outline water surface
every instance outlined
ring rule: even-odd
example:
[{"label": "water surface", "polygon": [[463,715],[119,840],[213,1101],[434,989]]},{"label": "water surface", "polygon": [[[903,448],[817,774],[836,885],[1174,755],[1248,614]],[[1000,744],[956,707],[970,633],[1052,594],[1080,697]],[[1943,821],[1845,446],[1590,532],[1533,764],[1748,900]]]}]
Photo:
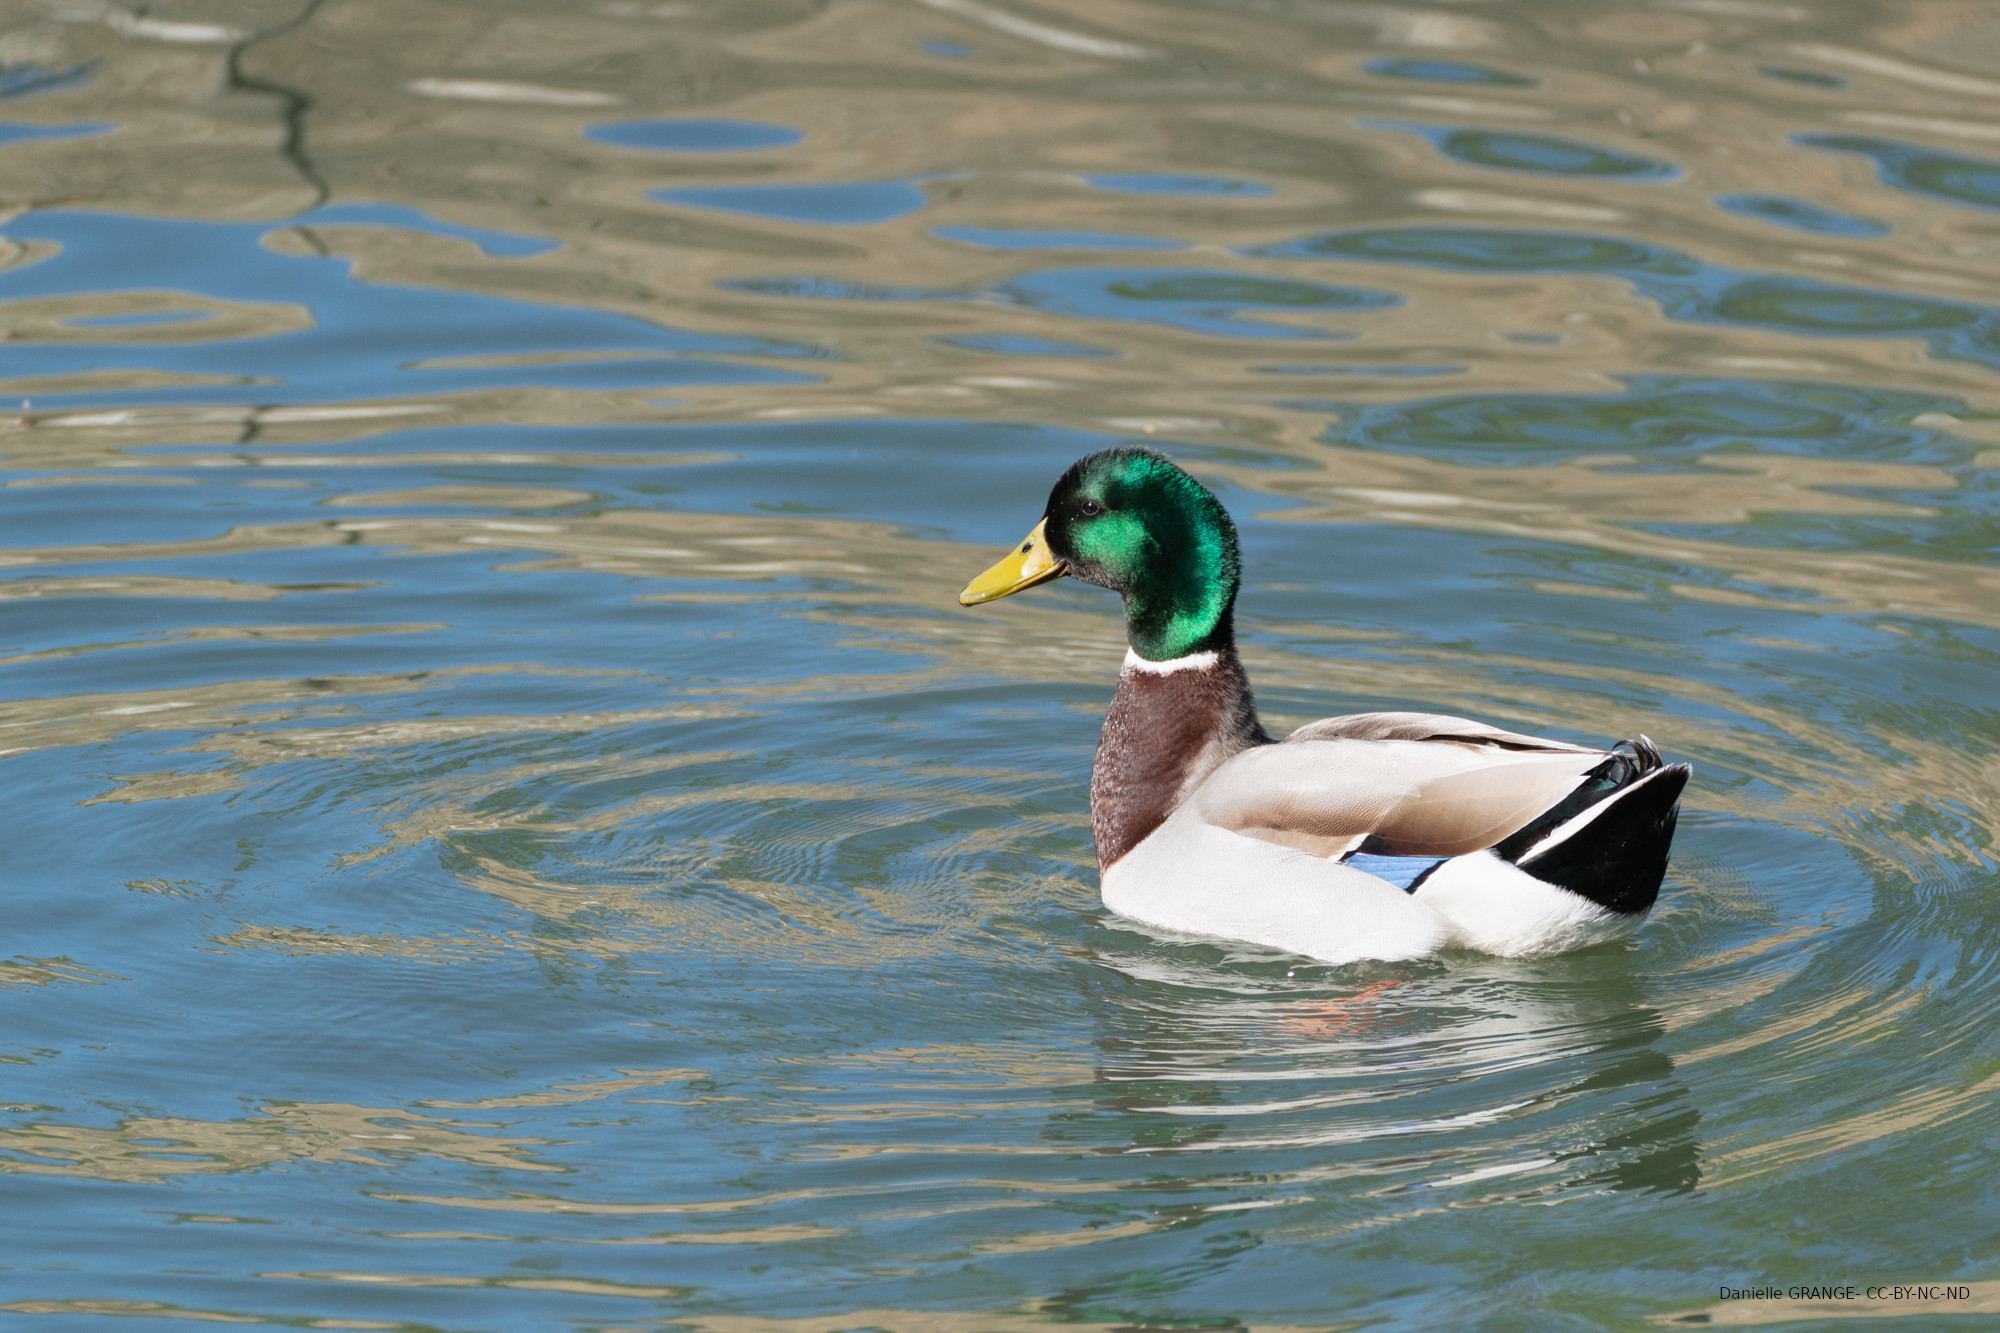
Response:
[{"label": "water surface", "polygon": [[[1970,1327],[2000,1308],[1993,1107],[1999,1087],[2000,241],[2000,19],[1947,3],[1367,6],[1156,0],[1068,9],[1003,0],[787,4],[189,0],[166,11],[0,4],[0,755],[10,826],[0,997],[0,1307],[21,1327],[185,1328],[188,1321],[325,1328],[1014,1333],[1066,1324],[1188,1328]],[[1441,709],[1593,743],[1643,733],[1696,768],[1660,907],[1632,939],[1552,960],[1441,959],[1348,967],[1134,930],[1097,905],[1086,774],[1123,645],[1115,603],[1072,583],[968,612],[954,592],[1034,522],[1052,478],[1081,452],[1132,441],[1166,450],[1224,496],[1245,540],[1244,653],[1274,728],[1357,708]],[[1719,1286],[1965,1283],[1944,1303],[1718,1304]]]}]

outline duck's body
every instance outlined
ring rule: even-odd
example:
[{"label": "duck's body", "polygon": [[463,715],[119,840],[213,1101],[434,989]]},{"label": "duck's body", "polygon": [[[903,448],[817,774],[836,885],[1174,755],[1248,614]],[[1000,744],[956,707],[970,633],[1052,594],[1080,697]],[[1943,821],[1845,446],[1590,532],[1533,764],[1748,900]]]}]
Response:
[{"label": "duck's body", "polygon": [[1144,450],[1112,450],[1080,461],[1057,485],[1034,535],[960,595],[970,605],[1068,574],[1124,594],[1131,647],[1106,719],[1093,771],[1091,802],[1103,901],[1118,914],[1174,931],[1246,941],[1333,961],[1412,958],[1455,946],[1515,957],[1559,952],[1621,936],[1642,921],[1658,893],[1687,766],[1667,766],[1644,738],[1607,752],[1430,713],[1367,713],[1320,720],[1275,743],[1263,730],[1233,640],[1232,611],[1238,576],[1234,527],[1212,495],[1166,459]]},{"label": "duck's body", "polygon": [[[1275,743],[1230,721],[1248,711],[1240,664],[1218,653],[1171,665],[1127,656],[1093,774],[1092,807],[1105,905],[1127,917],[1180,931],[1248,941],[1329,960],[1418,957],[1449,946],[1515,956],[1566,951],[1622,935],[1640,923],[1658,891],[1685,767],[1666,768],[1643,741],[1628,755],[1544,740],[1445,715],[1374,712],[1322,719]],[[1204,714],[1221,725],[1210,731],[1193,722]]]}]

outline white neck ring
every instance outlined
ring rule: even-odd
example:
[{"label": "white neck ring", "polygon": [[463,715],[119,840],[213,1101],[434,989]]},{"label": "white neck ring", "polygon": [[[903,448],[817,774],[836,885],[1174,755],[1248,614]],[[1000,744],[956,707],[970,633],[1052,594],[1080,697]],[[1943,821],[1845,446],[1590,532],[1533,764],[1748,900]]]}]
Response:
[{"label": "white neck ring", "polygon": [[1218,660],[1218,653],[1212,650],[1195,653],[1172,659],[1158,661],[1142,658],[1132,649],[1128,647],[1121,673],[1140,672],[1162,676],[1174,674],[1182,671],[1207,669],[1215,666]]}]

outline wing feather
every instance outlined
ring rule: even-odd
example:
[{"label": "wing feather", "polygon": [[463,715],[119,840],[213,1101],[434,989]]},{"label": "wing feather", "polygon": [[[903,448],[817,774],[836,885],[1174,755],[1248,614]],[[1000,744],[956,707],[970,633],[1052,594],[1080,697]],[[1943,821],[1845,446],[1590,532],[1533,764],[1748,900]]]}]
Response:
[{"label": "wing feather", "polygon": [[1492,846],[1563,800],[1606,756],[1604,752],[1553,742],[1543,750],[1484,740],[1480,724],[1429,715],[1372,714],[1361,719],[1396,719],[1385,726],[1402,729],[1410,718],[1452,725],[1423,739],[1365,739],[1325,734],[1247,750],[1221,765],[1190,798],[1195,814],[1212,825],[1323,856],[1336,855],[1370,837],[1370,848],[1391,855],[1455,856]]},{"label": "wing feather", "polygon": [[1446,715],[1411,712],[1372,712],[1337,716],[1314,721],[1292,732],[1283,743],[1333,739],[1432,741],[1491,746],[1540,752],[1587,753],[1602,756],[1603,752],[1565,742],[1513,732],[1473,720]]}]

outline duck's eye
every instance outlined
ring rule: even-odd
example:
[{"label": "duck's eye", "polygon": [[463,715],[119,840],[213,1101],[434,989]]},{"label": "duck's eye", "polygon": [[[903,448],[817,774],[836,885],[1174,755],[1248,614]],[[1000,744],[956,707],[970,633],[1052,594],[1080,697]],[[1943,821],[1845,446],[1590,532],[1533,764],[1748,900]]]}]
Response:
[{"label": "duck's eye", "polygon": [[1087,517],[1095,516],[1102,512],[1103,506],[1094,499],[1084,499],[1080,506],[1080,512]]}]

